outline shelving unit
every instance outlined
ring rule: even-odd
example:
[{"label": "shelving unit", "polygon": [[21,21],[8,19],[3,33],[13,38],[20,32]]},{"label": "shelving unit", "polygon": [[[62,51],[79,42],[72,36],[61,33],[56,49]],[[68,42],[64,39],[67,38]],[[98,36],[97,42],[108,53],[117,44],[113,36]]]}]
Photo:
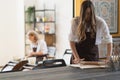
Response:
[{"label": "shelving unit", "polygon": [[[27,11],[25,11],[25,33],[26,33],[30,30],[34,30],[39,33],[40,36],[42,36],[46,42],[48,47],[55,47],[56,49],[56,10],[55,6],[54,9],[45,9],[45,6],[43,10],[36,10],[34,6],[33,5],[34,9],[34,10],[31,21],[28,21],[27,18]],[[26,49],[25,51],[26,55],[28,52],[27,48],[29,48],[29,43],[27,39],[27,37],[25,41],[25,45]]]}]

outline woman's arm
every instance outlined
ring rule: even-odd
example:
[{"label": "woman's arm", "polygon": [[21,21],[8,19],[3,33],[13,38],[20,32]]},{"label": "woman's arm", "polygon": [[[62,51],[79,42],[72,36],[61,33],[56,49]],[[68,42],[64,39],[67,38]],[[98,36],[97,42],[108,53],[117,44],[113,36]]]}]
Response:
[{"label": "woman's arm", "polygon": [[75,63],[79,63],[80,62],[80,58],[76,50],[75,43],[76,42],[70,41],[70,47],[71,47],[74,58],[73,62]]},{"label": "woman's arm", "polygon": [[103,39],[103,43],[107,44],[107,52],[106,59],[108,62],[112,53],[112,49],[113,45],[112,47],[113,40],[112,42],[112,36],[110,35],[109,28],[105,21],[103,20],[102,19],[101,27],[103,27],[102,31]]},{"label": "woman's arm", "polygon": [[107,50],[106,61],[109,61],[110,57],[111,56],[113,47],[112,48],[112,43],[108,43],[107,46]]},{"label": "woman's arm", "polygon": [[39,52],[34,53],[39,56],[43,55],[48,54],[48,51],[46,42],[44,40],[40,40],[39,46],[40,44],[40,48]]},{"label": "woman's arm", "polygon": [[79,63],[80,62],[80,58],[78,54],[75,46],[75,42],[78,42],[78,38],[76,34],[77,26],[78,26],[77,22],[77,18],[73,18],[71,24],[71,28],[69,36],[70,46],[71,47],[74,58],[73,63]]},{"label": "woman's arm", "polygon": [[42,56],[43,54],[43,52],[41,51],[39,52],[31,52],[29,56],[29,57],[36,56]]}]

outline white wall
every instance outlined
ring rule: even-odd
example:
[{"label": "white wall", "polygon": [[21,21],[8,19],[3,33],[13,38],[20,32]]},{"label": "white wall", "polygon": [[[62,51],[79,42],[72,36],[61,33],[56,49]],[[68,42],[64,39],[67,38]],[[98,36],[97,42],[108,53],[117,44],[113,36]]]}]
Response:
[{"label": "white wall", "polygon": [[57,46],[56,58],[62,58],[62,56],[65,50],[66,49],[70,48],[69,45],[68,36],[70,29],[71,25],[71,21],[73,13],[73,0],[30,0],[32,1],[28,0],[24,0],[26,7],[30,6],[35,5],[37,9],[43,9],[43,5],[45,4],[46,6],[44,7],[49,8],[53,8],[55,3],[56,7],[56,48]]},{"label": "white wall", "polygon": [[24,1],[22,0],[2,0],[0,3],[0,66],[3,65],[4,65],[10,60],[12,60],[13,56],[17,56],[22,57],[24,56]]}]

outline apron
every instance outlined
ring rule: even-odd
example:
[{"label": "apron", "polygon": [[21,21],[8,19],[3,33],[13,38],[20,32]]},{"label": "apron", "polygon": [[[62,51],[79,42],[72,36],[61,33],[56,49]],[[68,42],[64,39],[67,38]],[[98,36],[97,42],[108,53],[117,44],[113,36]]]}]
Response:
[{"label": "apron", "polygon": [[84,58],[86,62],[87,61],[98,61],[99,57],[98,48],[97,44],[96,46],[95,43],[96,37],[92,38],[91,37],[90,35],[92,34],[90,32],[86,32],[86,39],[83,41],[79,43],[75,43],[76,49],[80,58]]},{"label": "apron", "polygon": [[[40,46],[37,42],[37,45],[32,45],[33,51],[34,52],[39,52],[40,50]],[[43,57],[41,56],[34,56],[32,57],[36,57],[36,64],[38,64],[38,62],[43,60]]]}]

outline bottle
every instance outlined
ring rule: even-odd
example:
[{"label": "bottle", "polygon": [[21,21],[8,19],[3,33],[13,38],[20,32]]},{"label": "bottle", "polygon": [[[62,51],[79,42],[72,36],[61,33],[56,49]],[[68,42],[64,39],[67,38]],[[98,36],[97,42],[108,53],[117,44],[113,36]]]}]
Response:
[{"label": "bottle", "polygon": [[45,33],[49,33],[50,28],[48,24],[45,26]]}]

